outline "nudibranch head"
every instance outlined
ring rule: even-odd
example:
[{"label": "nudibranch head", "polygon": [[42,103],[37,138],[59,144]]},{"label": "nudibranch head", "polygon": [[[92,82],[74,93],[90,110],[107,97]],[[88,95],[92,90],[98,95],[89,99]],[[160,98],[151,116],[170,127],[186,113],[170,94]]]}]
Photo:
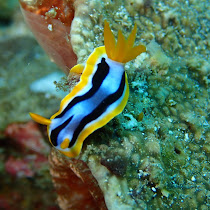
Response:
[{"label": "nudibranch head", "polygon": [[39,115],[33,113],[29,113],[32,119],[41,124],[47,125],[47,128],[49,140],[53,146],[66,156],[71,157],[75,157],[79,155],[84,141],[91,133],[100,128],[106,124],[117,115],[121,113],[127,102],[129,94],[129,90],[127,78],[123,64],[133,59],[147,49],[142,45],[134,47],[134,43],[136,34],[137,27],[135,26],[127,40],[123,36],[121,31],[119,31],[117,43],[115,43],[115,40],[108,23],[105,20],[104,33],[104,38],[105,46],[97,47],[91,54],[84,65],[79,64],[75,66],[70,70],[71,72],[82,73],[80,81],[73,89],[61,102],[59,111],[54,114],[49,120]]}]

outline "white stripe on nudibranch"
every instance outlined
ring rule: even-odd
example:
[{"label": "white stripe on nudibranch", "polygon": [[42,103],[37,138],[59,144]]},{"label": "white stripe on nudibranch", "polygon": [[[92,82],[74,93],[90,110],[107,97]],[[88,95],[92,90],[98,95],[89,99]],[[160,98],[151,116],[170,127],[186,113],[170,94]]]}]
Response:
[{"label": "white stripe on nudibranch", "polygon": [[[101,104],[106,101],[106,98],[110,96],[110,95],[116,93],[119,88],[124,73],[124,69],[122,64],[115,62],[114,67],[115,68],[111,68],[106,61],[105,58],[102,58],[102,62],[96,65],[106,65],[105,75],[98,75],[102,69],[98,68],[97,72],[94,73],[92,80],[96,76],[100,76],[104,78],[101,82],[100,86],[97,88],[97,81],[95,78],[94,81],[96,83],[90,82],[93,83],[91,88],[86,90],[83,95],[75,95],[75,98],[79,101],[73,106],[69,109],[64,109],[62,113],[63,114],[65,110],[65,114],[60,117],[59,118],[60,114],[53,119],[52,118],[52,123],[49,129],[50,135],[53,145],[58,146],[54,144],[54,136],[50,133],[56,130],[59,126],[63,127],[56,138],[56,143],[59,144],[66,138],[75,140],[76,144],[76,139],[72,136],[75,134],[75,130],[79,127],[82,121],[86,116],[91,115],[104,109],[102,113],[106,113],[106,109],[112,104],[104,104],[102,107]],[[72,117],[71,121],[65,127],[61,126],[71,117]],[[58,120],[62,123],[54,123],[55,119],[57,122]],[[73,100],[67,105],[72,105],[70,104],[75,102]],[[116,70],[117,66],[119,68],[117,72]],[[68,151],[67,147],[64,151]],[[98,117],[95,119],[94,117],[94,122]],[[125,85],[125,81],[123,81]],[[92,93],[92,95],[89,94]],[[109,62],[112,63],[114,62]],[[124,85],[123,88],[124,90]],[[90,123],[92,122],[87,122]],[[79,136],[80,132],[78,135]]]},{"label": "white stripe on nudibranch", "polygon": [[[124,70],[124,63],[125,63],[133,59],[141,53],[146,51],[146,48],[142,45],[133,47],[135,39],[137,27],[135,26],[127,40],[126,41],[121,31],[119,31],[117,44],[109,27],[109,25],[105,20],[104,33],[104,38],[105,46],[96,48],[89,57],[84,67],[80,81],[66,97],[61,102],[59,111],[53,115],[49,120],[34,113],[30,113],[31,116],[36,122],[47,125],[49,139],[53,146],[68,157],[74,157],[80,154],[83,142],[86,138],[90,134],[107,123],[118,114],[122,112],[127,102],[129,93],[129,89],[127,80],[127,76]],[[71,69],[76,72],[80,72],[83,67],[82,65],[77,65]]]}]

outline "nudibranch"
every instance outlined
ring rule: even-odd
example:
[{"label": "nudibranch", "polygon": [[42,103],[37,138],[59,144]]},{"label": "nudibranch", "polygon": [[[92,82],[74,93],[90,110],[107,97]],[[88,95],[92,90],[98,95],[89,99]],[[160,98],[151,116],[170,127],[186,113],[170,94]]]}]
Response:
[{"label": "nudibranch", "polygon": [[72,90],[61,102],[59,111],[53,115],[49,120],[39,115],[30,112],[30,115],[33,120],[41,124],[47,125],[49,140],[53,146],[66,156],[71,157],[75,157],[79,155],[84,141],[91,133],[100,128],[106,124],[117,115],[121,113],[127,102],[129,94],[129,88],[126,73],[124,69],[124,64],[133,59],[146,50],[145,46],[142,45],[134,46],[137,28],[136,23],[127,40],[124,37],[121,31],[118,32],[118,39],[116,44],[114,36],[109,26],[108,22],[105,21],[104,28],[104,46],[96,48],[88,58],[85,65],[78,64],[71,69],[70,72],[82,73],[79,83]]}]

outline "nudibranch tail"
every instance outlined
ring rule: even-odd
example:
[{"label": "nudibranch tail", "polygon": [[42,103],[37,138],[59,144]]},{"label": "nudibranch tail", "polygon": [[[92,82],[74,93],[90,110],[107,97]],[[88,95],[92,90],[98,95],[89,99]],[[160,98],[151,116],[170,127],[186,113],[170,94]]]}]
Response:
[{"label": "nudibranch tail", "polygon": [[111,60],[116,61],[121,63],[125,63],[137,57],[141,53],[146,51],[146,47],[143,45],[133,46],[135,41],[137,28],[136,23],[132,31],[127,40],[124,37],[121,30],[119,30],[118,35],[118,39],[116,44],[114,37],[114,36],[110,29],[109,24],[106,20],[105,22],[104,29],[104,42],[107,55]]},{"label": "nudibranch tail", "polygon": [[29,113],[32,119],[36,122],[40,124],[46,125],[50,125],[51,124],[51,120],[43,117],[37,114],[33,113],[29,112],[31,113]]}]

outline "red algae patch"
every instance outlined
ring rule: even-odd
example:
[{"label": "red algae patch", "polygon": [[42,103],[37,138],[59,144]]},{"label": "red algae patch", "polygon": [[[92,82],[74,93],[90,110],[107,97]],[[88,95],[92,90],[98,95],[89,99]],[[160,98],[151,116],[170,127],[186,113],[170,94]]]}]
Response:
[{"label": "red algae patch", "polygon": [[92,174],[86,163],[81,160],[73,159],[68,159],[61,155],[56,150],[52,149],[52,151],[49,157],[50,167],[50,171],[58,196],[58,201],[60,208],[64,210],[69,209],[74,209],[81,210],[86,209],[99,210],[97,209],[105,210],[107,209],[105,203],[102,191],[101,191],[96,180]]},{"label": "red algae patch", "polygon": [[[4,133],[4,138],[0,138],[1,148],[0,156],[1,170],[0,177],[1,181],[0,196],[0,209],[33,209],[34,207],[40,209],[58,209],[55,200],[55,193],[51,181],[49,171],[49,165],[47,155],[49,151],[49,146],[44,142],[44,138],[37,124],[31,122],[26,123],[13,123],[7,126]],[[46,193],[47,191],[51,193]]]},{"label": "red algae patch", "polygon": [[74,66],[77,61],[77,57],[72,49],[70,38],[70,33],[71,23],[74,17],[74,9],[73,5],[74,1],[64,1],[66,0],[58,1],[46,1],[48,0],[42,1],[40,0],[31,2],[20,0],[20,4],[22,9],[22,12],[28,25],[39,43],[54,62],[66,73],[68,73],[70,68]]},{"label": "red algae patch", "polygon": [[21,123],[15,123],[8,125],[8,126],[5,131],[5,136],[11,138],[20,148],[23,152],[30,152],[42,154],[47,154],[49,151],[49,146],[45,143],[43,138],[40,132],[37,124],[33,122],[29,122],[25,124]]}]

